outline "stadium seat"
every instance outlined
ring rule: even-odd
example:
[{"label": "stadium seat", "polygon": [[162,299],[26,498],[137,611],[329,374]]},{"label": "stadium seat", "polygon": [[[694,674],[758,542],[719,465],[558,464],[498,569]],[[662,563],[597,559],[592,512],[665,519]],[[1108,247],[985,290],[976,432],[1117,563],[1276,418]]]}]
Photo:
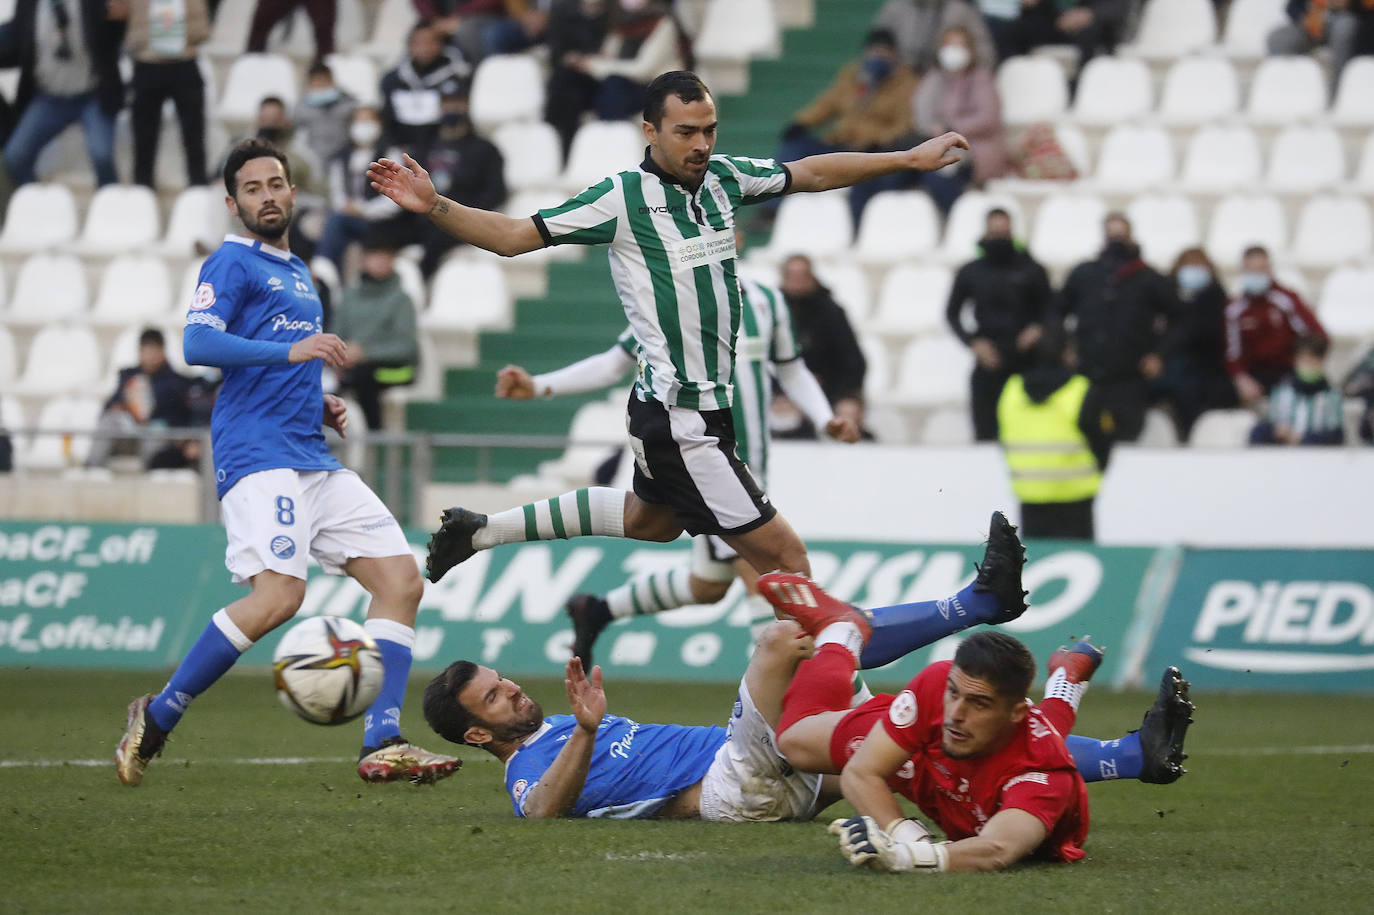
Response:
[{"label": "stadium seat", "polygon": [[592,121],[583,125],[574,136],[561,184],[569,193],[577,193],[613,173],[636,168],[643,158],[645,142],[640,128],[627,122]]},{"label": "stadium seat", "polygon": [[30,183],[16,189],[10,199],[5,215],[5,223],[0,235],[0,253],[31,253],[66,244],[76,237],[78,224],[76,204],[71,191],[65,185]]},{"label": "stadium seat", "polygon": [[1350,60],[1342,71],[1330,115],[1332,123],[1345,127],[1374,127],[1374,56],[1358,56]]},{"label": "stadium seat", "polygon": [[179,193],[173,205],[165,234],[155,245],[156,250],[165,256],[180,257],[193,257],[197,241],[215,248],[229,229],[229,222],[222,189],[200,186],[187,188]]},{"label": "stadium seat", "polygon": [[1285,14],[1286,0],[1233,0],[1229,8],[1221,45],[1228,57],[1250,60],[1267,56],[1267,36],[1272,30],[1288,21]]},{"label": "stadium seat", "polygon": [[1013,231],[1015,238],[1025,238],[1028,228],[1021,205],[1015,197],[1007,194],[999,194],[977,191],[966,191],[956,201],[947,217],[940,257],[948,263],[961,264],[977,256],[977,243],[984,235],[986,227],[986,216],[989,210],[1000,207],[1006,210],[1012,218]]},{"label": "stadium seat", "polygon": [[967,406],[938,408],[927,415],[922,425],[919,440],[921,444],[932,446],[962,446],[974,443],[971,411]]},{"label": "stadium seat", "polygon": [[1075,125],[1060,122],[1054,125],[1054,132],[1055,138],[1077,172],[1079,176],[1085,176],[1091,173],[1092,167],[1092,162],[1087,139],[1083,131]]},{"label": "stadium seat", "polygon": [[1097,190],[1104,193],[1134,192],[1164,186],[1174,177],[1175,159],[1171,141],[1165,130],[1155,126],[1116,125],[1108,132],[1102,142],[1094,183]]},{"label": "stadium seat", "polygon": [[409,295],[416,310],[417,314],[422,311],[426,302],[425,281],[417,263],[407,258],[397,258],[395,262],[402,289]]},{"label": "stadium seat", "polygon": [[256,120],[260,101],[267,96],[274,96],[282,99],[290,109],[294,108],[298,95],[298,81],[291,61],[281,54],[255,53],[237,57],[230,68],[217,112],[219,117],[233,122],[247,122]]},{"label": "stadium seat", "polygon": [[490,330],[510,330],[513,324],[514,310],[506,285],[505,275],[498,265],[491,261],[459,257],[445,262],[433,277],[428,309],[422,316],[422,326],[433,329],[467,331]]},{"label": "stadium seat", "polygon": [[[37,432],[26,450],[16,457],[21,466],[38,469],[51,469],[81,465],[90,453],[91,437],[86,435],[43,434]],[[63,396],[53,398],[45,403],[34,424],[37,429],[58,432],[62,430],[94,429],[101,413],[102,401],[94,397]]]},{"label": "stadium seat", "polygon": [[251,24],[256,4],[246,3],[228,3],[223,11],[217,11],[212,18],[211,33],[205,48],[211,55],[233,57],[242,54],[247,42],[251,29]]},{"label": "stadium seat", "polygon": [[30,437],[26,434],[20,434],[16,430],[28,428],[27,416],[21,399],[11,394],[0,393],[0,429],[4,429],[11,438],[16,464],[22,467],[22,456],[28,452]]},{"label": "stadium seat", "polygon": [[7,324],[40,325],[81,316],[86,311],[89,301],[89,293],[85,272],[77,258],[66,254],[35,254],[26,259],[21,267],[5,318]]},{"label": "stadium seat", "polygon": [[[334,53],[326,57],[325,62],[329,67],[337,86],[345,92],[353,96],[361,104],[379,108],[382,102],[379,89],[380,75],[376,65],[371,57],[355,53],[346,54]],[[343,47],[352,47],[352,45],[339,45]]]},{"label": "stadium seat", "polygon": [[615,402],[594,402],[582,405],[575,414],[568,432],[569,444],[561,456],[554,460],[541,463],[538,469],[540,475],[561,478],[571,485],[582,485],[591,481],[596,470],[625,439],[625,410],[622,397]]},{"label": "stadium seat", "polygon": [[480,130],[488,130],[498,125],[514,121],[539,121],[543,115],[545,92],[544,79],[537,61],[533,56],[521,54],[505,54],[486,57],[477,68],[473,78],[470,96],[472,121]]},{"label": "stadium seat", "polygon": [[37,332],[30,345],[22,375],[12,389],[17,393],[28,395],[50,395],[71,392],[90,392],[98,380],[101,367],[100,353],[95,334],[88,328],[49,323]]},{"label": "stadium seat", "polygon": [[1162,123],[1177,126],[1205,124],[1234,115],[1239,109],[1239,87],[1235,69],[1227,59],[1218,57],[1194,57],[1177,60],[1170,68],[1166,76],[1159,106],[1159,112]]},{"label": "stadium seat", "polygon": [[1069,267],[1095,256],[1103,245],[1103,220],[1107,212],[1104,202],[1094,195],[1064,193],[1052,195],[1042,203],[1036,214],[1034,227],[1030,235],[1029,248],[1033,256],[1049,267]]},{"label": "stadium seat", "polygon": [[512,192],[536,188],[548,188],[557,186],[562,164],[562,148],[557,132],[547,122],[509,123],[497,127],[491,138],[503,156],[505,182]]},{"label": "stadium seat", "polygon": [[1324,113],[1327,96],[1324,77],[1320,65],[1310,56],[1268,57],[1259,64],[1252,82],[1246,116],[1251,123],[1267,125],[1287,125],[1297,121],[1317,119]]},{"label": "stadium seat", "polygon": [[1181,186],[1193,192],[1222,193],[1227,191],[1253,188],[1258,183],[1261,173],[1261,155],[1259,142],[1251,129],[1244,126],[1223,126],[1209,125],[1201,128],[1193,135],[1186,153],[1180,179]]},{"label": "stadium seat", "polygon": [[836,190],[817,194],[803,194],[784,197],[779,208],[767,252],[772,258],[779,260],[795,253],[807,254],[816,257],[840,256],[851,246],[853,230],[847,190]]},{"label": "stadium seat", "polygon": [[705,13],[701,29],[694,42],[698,54],[708,59],[744,63],[752,59],[778,57],[781,47],[775,4],[772,0],[710,0]]},{"label": "stadium seat", "polygon": [[889,271],[884,280],[872,326],[873,331],[886,335],[911,336],[939,331],[945,327],[945,310],[954,275],[949,268],[937,265],[902,264]]},{"label": "stadium seat", "polygon": [[1142,117],[1151,111],[1153,95],[1149,70],[1143,60],[1100,56],[1090,60],[1082,70],[1073,108],[1073,117],[1080,124],[1095,126],[1111,125]]},{"label": "stadium seat", "polygon": [[1176,427],[1166,412],[1160,409],[1156,408],[1147,411],[1141,433],[1135,442],[1137,446],[1149,448],[1175,448],[1178,444]]},{"label": "stadium seat", "polygon": [[1270,156],[1265,182],[1270,190],[1285,192],[1306,193],[1334,187],[1345,179],[1345,166],[1342,142],[1338,133],[1331,128],[1315,126],[1291,126],[1284,129],[1270,146]]},{"label": "stadium seat", "polygon": [[1217,29],[1215,8],[1211,0],[1148,0],[1144,8],[1134,42],[1122,50],[1151,59],[1164,59],[1178,57],[1208,48],[1215,43]]},{"label": "stadium seat", "polygon": [[408,33],[419,20],[419,14],[411,0],[382,0],[376,12],[376,16],[368,40],[357,49],[378,61],[382,69],[390,69],[406,51]]},{"label": "stadium seat", "polygon": [[1299,216],[1292,244],[1293,257],[1298,266],[1322,268],[1360,260],[1369,256],[1374,248],[1374,232],[1368,204],[1359,198],[1329,195],[1315,197],[1306,201]]},{"label": "stadium seat", "polygon": [[181,283],[174,292],[174,297],[169,314],[181,319],[187,312],[199,282],[199,272],[204,263],[204,258],[197,258],[188,264],[182,274]]},{"label": "stadium seat", "polygon": [[1238,449],[1248,445],[1250,432],[1258,420],[1256,415],[1248,410],[1236,409],[1234,410],[1212,410],[1203,413],[1192,428],[1189,441],[1193,447],[1212,449]]},{"label": "stadium seat", "polygon": [[152,189],[141,185],[110,185],[98,189],[91,200],[82,233],[74,245],[75,249],[84,254],[107,255],[151,245],[157,240],[160,229],[160,221],[157,197]]},{"label": "stadium seat", "polygon": [[892,399],[909,406],[936,406],[966,403],[969,395],[969,375],[973,366],[973,358],[968,348],[953,335],[920,337],[904,347],[897,372],[897,377]]},{"label": "stadium seat", "polygon": [[1269,195],[1235,194],[1222,199],[1214,209],[1205,247],[1211,259],[1222,269],[1232,269],[1239,265],[1242,253],[1246,247],[1257,244],[1265,246],[1272,255],[1279,255],[1286,250],[1288,236],[1283,208],[1276,198]]},{"label": "stadium seat", "polygon": [[1068,88],[1063,68],[1050,58],[1035,56],[1015,56],[1004,61],[998,69],[996,79],[1005,123],[1011,127],[1039,122],[1056,122],[1062,117],[1068,106]]},{"label": "stadium seat", "polygon": [[891,264],[906,259],[927,256],[936,249],[939,239],[939,215],[929,195],[919,191],[889,191],[875,195],[864,209],[853,254],[859,262],[872,265]]},{"label": "stadium seat", "polygon": [[1374,132],[1371,133],[1363,146],[1353,182],[1355,190],[1374,196]]},{"label": "stadium seat", "polygon": [[864,382],[864,391],[866,399],[875,403],[891,400],[892,396],[893,372],[887,347],[881,339],[867,333],[858,333],[857,338],[866,363]]},{"label": "stadium seat", "polygon": [[[0,325],[0,388],[6,388],[17,378],[19,369],[17,352],[13,335],[7,327]],[[0,420],[0,428],[5,424]]]},{"label": "stadium seat", "polygon": [[1322,326],[1334,337],[1360,341],[1374,335],[1374,269],[1366,268],[1339,267],[1329,273],[1323,285],[1317,309]]},{"label": "stadium seat", "polygon": [[[269,37],[267,46],[269,50],[283,53],[300,60],[311,60],[317,55],[313,27],[304,7],[297,7],[293,15],[285,19],[275,27]],[[335,0],[335,18],[334,35],[336,47],[347,48],[355,47],[365,37],[366,29],[364,12],[360,0]]]},{"label": "stadium seat", "polygon": [[844,309],[852,326],[857,330],[868,325],[872,311],[872,298],[867,278],[862,268],[850,263],[819,262],[814,265],[814,271],[820,283],[829,289],[836,302]]},{"label": "stadium seat", "polygon": [[147,255],[123,255],[113,259],[105,269],[90,317],[92,323],[103,326],[127,325],[164,319],[170,310],[172,301],[171,282],[165,262],[159,257]]},{"label": "stadium seat", "polygon": [[1191,199],[1183,195],[1166,193],[1155,195],[1146,195],[1133,199],[1126,208],[1126,214],[1132,225],[1133,236],[1141,248],[1143,260],[1166,273],[1182,250],[1200,244],[1201,238],[1196,210]]}]

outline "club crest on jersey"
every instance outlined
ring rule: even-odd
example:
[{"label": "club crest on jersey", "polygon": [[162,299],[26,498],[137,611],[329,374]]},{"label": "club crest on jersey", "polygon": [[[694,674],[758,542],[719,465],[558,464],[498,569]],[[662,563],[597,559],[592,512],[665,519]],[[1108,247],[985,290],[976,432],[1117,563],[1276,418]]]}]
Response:
[{"label": "club crest on jersey", "polygon": [[723,211],[729,208],[729,199],[727,194],[723,188],[719,183],[714,183],[710,185],[710,193],[716,201]]},{"label": "club crest on jersey", "polygon": [[280,535],[271,539],[270,546],[271,552],[277,557],[281,559],[288,559],[294,556],[296,548],[294,542],[290,537],[284,535]]},{"label": "club crest on jersey", "polygon": [[522,778],[516,781],[511,788],[512,795],[515,802],[519,803],[526,790],[528,789],[528,781]]},{"label": "club crest on jersey", "polygon": [[889,717],[894,725],[900,728],[910,727],[915,721],[917,713],[917,703],[913,692],[908,689],[899,694],[893,701],[889,709]]},{"label": "club crest on jersey", "polygon": [[210,308],[215,304],[216,300],[214,289],[211,283],[207,282],[201,282],[197,287],[190,306],[191,310],[202,311]]}]

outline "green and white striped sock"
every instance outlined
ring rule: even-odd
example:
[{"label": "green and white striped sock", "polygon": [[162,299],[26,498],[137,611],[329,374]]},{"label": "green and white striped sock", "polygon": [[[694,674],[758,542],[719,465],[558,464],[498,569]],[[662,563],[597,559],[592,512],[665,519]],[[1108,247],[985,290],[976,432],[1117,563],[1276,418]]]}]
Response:
[{"label": "green and white striped sock", "polygon": [[509,543],[591,536],[624,537],[624,508],[627,491],[603,487],[590,487],[490,515],[486,525],[473,535],[473,544],[478,550]]},{"label": "green and white striped sock", "polygon": [[605,599],[613,617],[618,618],[657,613],[696,603],[690,588],[691,569],[685,566],[668,570],[638,575],[607,594]]}]

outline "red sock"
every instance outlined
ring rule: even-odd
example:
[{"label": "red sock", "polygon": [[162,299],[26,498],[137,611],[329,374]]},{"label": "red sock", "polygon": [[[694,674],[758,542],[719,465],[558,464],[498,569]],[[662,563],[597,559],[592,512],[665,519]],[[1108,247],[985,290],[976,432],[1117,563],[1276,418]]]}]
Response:
[{"label": "red sock", "polygon": [[827,644],[821,647],[812,658],[802,663],[793,678],[784,697],[783,712],[777,730],[780,735],[799,720],[822,712],[848,710],[853,693],[853,677],[856,667],[856,659],[843,645]]}]

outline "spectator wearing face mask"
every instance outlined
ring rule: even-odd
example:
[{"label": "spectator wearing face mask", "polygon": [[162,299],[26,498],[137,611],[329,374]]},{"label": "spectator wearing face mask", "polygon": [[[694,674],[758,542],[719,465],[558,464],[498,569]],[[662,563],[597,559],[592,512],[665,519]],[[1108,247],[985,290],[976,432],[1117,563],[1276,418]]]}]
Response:
[{"label": "spectator wearing face mask", "polygon": [[1296,339],[1293,349],[1293,371],[1271,390],[1266,419],[1256,425],[1251,434],[1251,444],[1306,445],[1338,445],[1344,443],[1343,406],[1342,393],[1331,386],[1326,377],[1324,361],[1328,348],[1327,338],[1311,333],[1304,333]]},{"label": "spectator wearing face mask", "polygon": [[[996,51],[980,10],[964,0],[887,0],[873,21],[874,28],[887,30],[894,36],[902,61],[922,75],[937,65],[937,54],[943,32],[952,27],[963,27],[972,38],[976,58],[982,61],[996,60]],[[1034,0],[1022,0],[1023,4]]]},{"label": "spectator wearing face mask", "polygon": [[296,108],[293,120],[305,146],[322,162],[327,162],[342,149],[349,145],[349,130],[357,100],[336,85],[330,68],[322,61],[310,67],[307,76],[306,90]]},{"label": "spectator wearing face mask", "polygon": [[1217,278],[1215,268],[1203,249],[1195,247],[1183,251],[1176,260],[1171,274],[1180,307],[1169,324],[1161,349],[1164,368],[1154,387],[1155,392],[1170,409],[1180,441],[1186,442],[1198,417],[1207,410],[1232,408],[1237,404],[1235,389],[1226,370],[1225,353],[1225,311],[1228,297]]},{"label": "spectator wearing face mask", "polygon": [[349,129],[349,145],[337,152],[327,165],[329,192],[329,211],[315,253],[333,262],[338,270],[343,274],[345,253],[349,245],[374,232],[374,227],[386,223],[394,223],[400,233],[400,223],[406,220],[404,212],[393,202],[372,189],[366,175],[368,164],[383,154],[381,121],[375,108],[359,106],[354,109]]},{"label": "spectator wearing face mask", "polygon": [[1226,307],[1226,364],[1240,402],[1248,406],[1257,403],[1293,368],[1294,346],[1300,334],[1312,334],[1325,339],[1327,335],[1310,307],[1297,292],[1279,284],[1274,280],[1268,251],[1261,246],[1252,246],[1244,252],[1240,279],[1241,293]]}]

